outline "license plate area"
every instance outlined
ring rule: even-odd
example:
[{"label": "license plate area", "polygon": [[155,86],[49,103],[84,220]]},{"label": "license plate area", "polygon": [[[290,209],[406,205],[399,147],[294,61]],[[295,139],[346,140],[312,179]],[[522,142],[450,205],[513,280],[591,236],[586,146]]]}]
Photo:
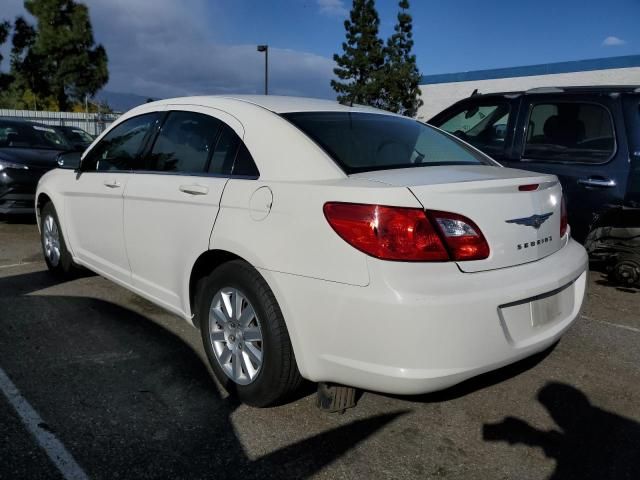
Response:
[{"label": "license plate area", "polygon": [[567,300],[571,299],[566,290],[566,289],[556,294],[534,300],[530,302],[531,316],[531,326],[535,329],[554,322],[562,316],[563,312],[567,311],[567,307],[572,308],[572,302],[570,306],[567,301]]},{"label": "license plate area", "polygon": [[574,310],[575,294],[574,282],[558,290],[518,302],[504,305],[499,308],[500,319],[507,338],[513,344],[524,342],[569,317]]}]

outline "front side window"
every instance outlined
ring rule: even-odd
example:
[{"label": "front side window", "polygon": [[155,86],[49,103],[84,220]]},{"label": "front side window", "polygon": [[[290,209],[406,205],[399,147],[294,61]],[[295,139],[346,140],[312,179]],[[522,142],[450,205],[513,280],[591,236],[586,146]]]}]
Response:
[{"label": "front side window", "polygon": [[347,174],[376,170],[416,167],[435,165],[466,165],[493,164],[490,160],[443,133],[429,126],[408,118],[373,113],[347,112],[305,112],[283,114],[283,116],[295,125],[323,148]]},{"label": "front side window", "polygon": [[510,109],[509,102],[496,102],[491,104],[475,105],[468,106],[457,112],[442,123],[438,127],[473,145],[477,148],[490,154],[499,154],[504,153]]},{"label": "front side window", "polygon": [[156,113],[150,113],[131,118],[121,123],[108,132],[105,136],[87,155],[83,161],[82,170],[113,171],[111,170],[126,171],[134,170],[140,166],[139,153],[147,133],[157,117]]},{"label": "front side window", "polygon": [[179,111],[169,113],[153,146],[149,160],[149,169],[154,171],[188,173],[204,173],[223,122],[211,116],[193,112]]},{"label": "front side window", "polygon": [[533,105],[531,109],[527,129],[526,141],[523,156],[527,159],[549,161],[586,163],[604,163],[613,155],[615,148],[615,139],[611,116],[604,106],[590,103],[568,102],[552,102]]}]

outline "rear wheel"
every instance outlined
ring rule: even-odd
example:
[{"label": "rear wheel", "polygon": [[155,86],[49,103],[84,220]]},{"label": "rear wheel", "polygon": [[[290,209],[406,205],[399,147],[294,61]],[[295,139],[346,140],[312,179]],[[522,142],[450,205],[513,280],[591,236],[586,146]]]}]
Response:
[{"label": "rear wheel", "polygon": [[636,285],[640,287],[640,255],[629,254],[619,256],[610,274],[610,278],[613,282],[621,285],[632,286]]},{"label": "rear wheel", "polygon": [[41,211],[41,242],[45,261],[49,270],[55,275],[61,278],[71,278],[76,274],[77,270],[74,264],[70,253],[67,248],[56,211],[52,203],[45,204]]},{"label": "rear wheel", "polygon": [[300,376],[284,319],[273,293],[263,278],[253,267],[241,260],[233,260],[222,265],[200,281],[196,297],[197,314],[204,346],[210,363],[216,377],[229,393],[238,397],[243,402],[260,408],[279,403],[298,388],[302,380]]}]

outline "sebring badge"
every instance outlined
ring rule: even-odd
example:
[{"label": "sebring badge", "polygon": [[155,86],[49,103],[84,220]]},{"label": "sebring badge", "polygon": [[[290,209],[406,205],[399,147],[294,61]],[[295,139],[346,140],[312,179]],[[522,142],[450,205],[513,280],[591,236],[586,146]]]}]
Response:
[{"label": "sebring badge", "polygon": [[529,217],[507,220],[506,219],[506,223],[512,223],[520,225],[533,227],[534,229],[538,230],[546,220],[553,215],[553,212],[543,214],[539,215],[535,214]]}]

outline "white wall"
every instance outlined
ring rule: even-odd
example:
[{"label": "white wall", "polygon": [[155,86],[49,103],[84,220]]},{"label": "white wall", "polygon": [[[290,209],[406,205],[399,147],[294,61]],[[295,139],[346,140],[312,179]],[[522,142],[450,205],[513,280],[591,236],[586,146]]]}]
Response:
[{"label": "white wall", "polygon": [[448,83],[421,85],[422,97],[424,104],[419,110],[417,118],[426,121],[452,104],[468,96],[477,88],[479,93],[486,93],[525,90],[536,87],[555,86],[621,85],[640,85],[640,66],[631,68],[626,68],[532,76]]}]

